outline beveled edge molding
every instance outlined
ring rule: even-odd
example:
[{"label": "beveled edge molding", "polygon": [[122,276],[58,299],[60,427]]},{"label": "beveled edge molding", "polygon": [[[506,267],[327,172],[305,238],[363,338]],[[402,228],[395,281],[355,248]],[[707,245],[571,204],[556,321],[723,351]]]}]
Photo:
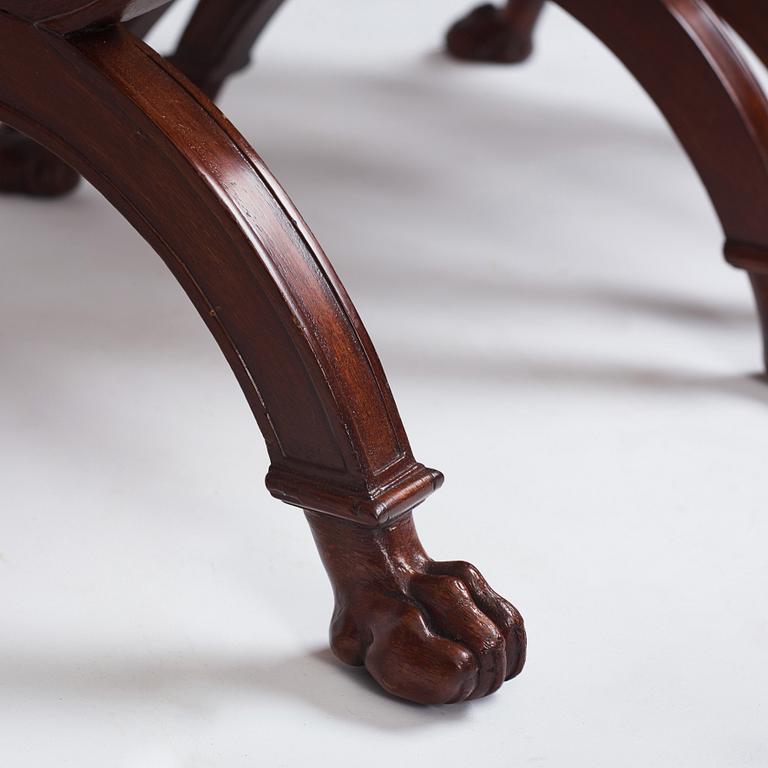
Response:
[{"label": "beveled edge molding", "polygon": [[743,269],[754,274],[768,275],[768,247],[759,245],[731,240],[727,240],[724,246],[724,256],[726,261],[732,266],[736,268]]},{"label": "beveled edge molding", "polygon": [[443,485],[444,478],[443,474],[420,463],[413,463],[403,472],[385,484],[363,490],[346,488],[322,482],[274,467],[270,468],[265,481],[269,492],[280,501],[306,510],[344,519],[366,527],[374,528],[391,522],[411,511]]}]

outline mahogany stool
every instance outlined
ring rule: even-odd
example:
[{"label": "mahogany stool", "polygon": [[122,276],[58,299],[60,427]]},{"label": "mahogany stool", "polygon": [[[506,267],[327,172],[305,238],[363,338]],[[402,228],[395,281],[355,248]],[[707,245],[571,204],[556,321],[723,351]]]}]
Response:
[{"label": "mahogany stool", "polygon": [[[147,12],[157,17],[165,0],[0,0],[0,119],[6,126],[0,172],[6,188],[35,193],[62,193],[76,184],[75,170],[93,184],[157,251],[185,290],[215,338],[238,379],[266,441],[271,463],[265,483],[273,496],[304,510],[332,584],[336,602],[331,628],[331,646],[342,662],[364,666],[381,686],[394,695],[425,704],[451,703],[488,695],[523,669],[527,639],[519,612],[490,588],[475,568],[464,562],[435,562],[428,557],[417,536],[411,511],[441,485],[442,475],[415,460],[378,357],[350,299],[317,241],[261,159],[203,92],[123,25]],[[229,3],[233,18],[218,16],[223,40],[242,3]],[[212,92],[224,69],[200,81]],[[40,147],[11,132],[21,132]]]},{"label": "mahogany stool", "polygon": [[[271,462],[266,485],[274,496],[304,509],[337,599],[330,642],[340,660],[365,667],[388,692],[420,703],[448,703],[488,695],[523,668],[526,643],[522,617],[468,564],[434,562],[424,553],[413,526],[412,510],[440,485],[442,476],[414,459],[381,365],[355,309],[314,237],[262,161],[210,101],[230,75],[247,65],[251,48],[283,0],[200,0],[175,54],[167,62],[140,41],[173,0],[0,0],[0,37],[5,76],[0,86],[0,164],[0,189],[39,195],[62,195],[75,187],[79,172],[113,203],[164,259],[205,320],[237,376],[265,438]],[[762,0],[688,0],[556,0],[616,53],[657,103],[693,161],[713,201],[725,232],[727,261],[748,271],[768,339],[768,101],[728,36],[725,19],[768,64],[768,23],[761,12]],[[503,63],[525,60],[544,0],[510,0],[506,7],[482,6],[450,29],[447,48],[459,58]],[[185,217],[163,215],[168,211],[185,210]]]}]

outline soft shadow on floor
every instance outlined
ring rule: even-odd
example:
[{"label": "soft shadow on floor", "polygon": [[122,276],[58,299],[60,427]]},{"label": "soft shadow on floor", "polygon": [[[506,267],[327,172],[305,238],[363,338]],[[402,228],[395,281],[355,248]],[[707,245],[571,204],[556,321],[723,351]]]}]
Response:
[{"label": "soft shadow on floor", "polygon": [[282,699],[299,701],[335,719],[361,724],[382,731],[420,730],[431,725],[449,725],[465,718],[471,705],[461,704],[445,707],[423,707],[391,697],[375,684],[363,669],[347,667],[336,660],[328,649],[290,657],[257,657],[199,656],[181,661],[173,656],[113,658],[90,653],[86,656],[20,655],[9,652],[0,653],[0,677],[5,694],[16,690],[19,696],[64,696],[68,699],[91,698],[103,702],[114,699],[155,703],[160,700],[182,710],[204,710],[215,703],[213,699],[234,691],[241,695],[264,698],[271,702]]},{"label": "soft shadow on floor", "polygon": [[[610,160],[627,154],[675,162],[679,152],[664,134],[605,116],[518,100],[512,107],[464,87],[460,94],[433,81],[426,71],[376,79],[301,72],[270,78],[265,99],[274,105],[268,117],[268,160],[311,207],[313,215],[343,246],[334,258],[362,293],[402,313],[417,305],[412,335],[388,346],[388,360],[408,375],[440,383],[447,378],[512,386],[534,382],[549,386],[616,389],[680,395],[716,393],[768,405],[768,385],[760,375],[709,376],[661,367],[650,360],[646,366],[562,360],[547,354],[517,355],[507,347],[504,354],[482,354],[459,338],[446,350],[427,345],[417,323],[429,312],[431,322],[450,321],[457,305],[529,304],[529,317],[554,307],[635,313],[693,327],[702,336],[716,328],[739,335],[753,329],[754,314],[744,305],[606,280],[527,275],[513,268],[500,275],[477,269],[461,255],[471,252],[473,226],[483,230],[484,240],[535,245],[535,256],[569,247],[566,235],[550,224],[573,193],[597,209],[618,195],[648,216],[685,216],[686,203],[671,189],[652,187],[613,175]],[[90,193],[80,193],[56,213],[47,204],[15,202],[1,217],[6,244],[1,263],[7,279],[0,289],[0,354],[4,362],[0,399],[16,421],[33,414],[35,426],[28,450],[51,449],[59,462],[78,461],[77,444],[88,430],[98,430],[102,450],[94,462],[111,462],[125,447],[110,434],[110,403],[87,405],[92,418],[75,433],[67,427],[76,416],[53,428],[46,420],[46,408],[82,410],[89,393],[72,367],[118,355],[124,364],[152,367],[152,361],[172,359],[192,372],[205,331],[190,334],[188,303],[169,299],[169,276],[156,267],[127,227]],[[184,661],[163,657],[126,658],[0,654],[0,678],[4,687],[31,696],[62,690],[75,697],[163,699],[183,708],[202,707],[222,690],[299,701],[332,718],[395,733],[458,722],[467,716],[467,707],[422,708],[390,699],[360,670],[346,669],[325,650],[289,658],[211,656]],[[409,156],[426,151],[442,153],[465,181],[462,186],[452,177],[438,190],[410,167]],[[355,152],[337,134],[345,102],[354,113],[370,108],[366,125],[380,130]],[[441,232],[424,263],[402,246],[410,228]],[[488,210],[482,186],[488,175],[515,175],[506,198]],[[306,124],[283,130],[280,122],[331,99],[314,134]],[[388,215],[399,208],[376,208],[381,203],[418,204],[424,194],[430,204],[402,221]],[[554,190],[546,217],[530,196],[533,185]],[[257,146],[265,128],[253,114],[240,124]],[[423,140],[403,148],[396,141],[411,131]],[[441,269],[444,241],[458,241]],[[35,227],[34,216],[50,215],[47,227]],[[20,288],[27,279],[38,286],[25,295]],[[51,398],[50,374],[55,374],[55,403]],[[405,112],[410,118],[406,127],[398,116]],[[471,707],[493,706],[494,698]],[[168,472],[162,456],[156,466]]]},{"label": "soft shadow on floor", "polygon": [[[254,74],[235,83],[224,103],[233,107],[241,127],[311,213],[330,248],[334,263],[361,303],[369,300],[415,316],[413,332],[400,339],[386,339],[386,361],[404,375],[484,379],[509,385],[530,380],[582,387],[623,387],[661,391],[722,392],[767,403],[768,389],[746,375],[715,376],[648,365],[604,364],[550,359],[546,353],[516,357],[508,348],[501,354],[480,356],[457,340],[448,353],[433,346],[418,327],[417,305],[433,326],[450,321],[457,307],[470,314],[473,307],[525,307],[530,316],[558,311],[566,320],[569,311],[605,311],[607,319],[633,313],[705,334],[715,330],[756,336],[757,321],[745,279],[743,303],[676,291],[662,270],[654,272],[658,288],[649,280],[596,278],[594,259],[579,275],[579,260],[597,247],[606,261],[632,252],[632,243],[599,236],[613,209],[633,211],[639,231],[626,233],[631,242],[646,230],[677,223],[683,242],[689,231],[693,243],[700,229],[699,201],[663,175],[667,166],[680,164],[681,175],[692,172],[666,126],[656,127],[579,107],[573,103],[551,104],[512,89],[506,100],[465,73],[454,79],[457,66],[437,54],[388,74],[344,71],[319,73],[300,67]],[[504,268],[475,268],[472,257],[493,248]],[[720,237],[712,214],[712,238],[700,259],[720,260]],[[561,274],[529,268],[532,260],[560,264]],[[255,93],[272,105],[268,115],[251,109]],[[575,227],[571,218],[593,216],[587,228]],[[310,123],[298,119],[301,109],[318,116]],[[582,232],[583,243],[570,240],[569,230]],[[679,256],[670,242],[670,269]]]},{"label": "soft shadow on floor", "polygon": [[[333,253],[337,269],[354,284],[353,294],[390,304],[399,314],[417,306],[410,337],[388,347],[388,356],[406,375],[486,379],[511,385],[519,381],[694,392],[717,391],[766,402],[765,388],[744,376],[715,377],[660,368],[649,360],[647,367],[558,361],[546,355],[518,357],[507,348],[496,357],[480,356],[457,340],[448,355],[423,342],[418,325],[426,312],[432,321],[449,320],[455,306],[509,305],[547,314],[549,308],[634,313],[696,327],[704,334],[714,327],[737,333],[756,327],[749,305],[705,300],[669,290],[659,274],[659,289],[572,275],[536,277],[513,266],[521,251],[514,239],[537,244],[533,259],[563,249],[568,235],[537,220],[536,190],[550,189],[561,200],[578,190],[580,198],[622,198],[628,206],[640,206],[649,218],[686,205],[673,192],[614,174],[612,160],[643,155],[663,164],[681,153],[663,132],[611,116],[535,102],[518,94],[507,103],[467,82],[454,83],[439,75],[449,64],[432,57],[390,76],[299,69],[255,74],[234,83],[231,101],[245,104],[240,125],[257,146],[263,136],[277,171],[287,176],[324,226],[333,226],[332,238],[344,244]],[[58,204],[12,201],[17,214],[4,216],[4,271],[31,281],[45,277],[44,302],[24,302],[25,322],[19,322],[18,288],[0,301],[0,329],[0,351],[11,375],[0,379],[4,400],[20,404],[42,394],[24,374],[29,360],[58,360],[62,351],[95,359],[102,349],[119,348],[121,355],[150,363],[157,355],[195,356],[187,322],[175,327],[162,269],[135,269],[137,237],[89,192]],[[420,199],[424,174],[412,168],[409,155],[428,152],[448,156],[457,168],[448,178],[466,177],[467,185],[446,190],[445,197]],[[512,242],[499,239],[499,251],[512,250],[504,270],[476,269],[470,261],[472,231],[480,227],[485,244],[497,237],[494,228],[503,217],[516,223]],[[507,186],[509,195],[486,210],[476,173],[494,176],[500,166],[517,181]],[[351,113],[363,121],[359,147],[350,147],[341,128]],[[400,247],[411,229],[419,236],[419,246],[435,242],[423,260]],[[422,207],[393,229],[392,216],[403,196]],[[67,215],[75,231],[79,220],[88,220],[88,237],[60,237]],[[49,248],[49,232],[32,228],[36,216],[47,216],[58,247]],[[269,114],[249,110],[246,93],[272,104]],[[294,124],[298,115],[325,103],[317,122]],[[413,134],[421,140],[401,147],[397,141]],[[14,240],[35,253],[33,260],[14,246]],[[441,233],[439,238],[424,237],[423,228]],[[367,198],[386,207],[372,211]],[[66,393],[66,377],[58,383]],[[466,209],[471,221],[460,219]]]},{"label": "soft shadow on floor", "polygon": [[[457,337],[447,350],[430,343],[428,326],[450,324],[458,307],[470,313],[474,307],[525,307],[529,318],[552,311],[605,312],[609,319],[625,312],[692,328],[703,337],[715,329],[738,336],[754,333],[756,322],[747,302],[736,304],[669,289],[660,273],[657,289],[625,280],[592,277],[531,271],[523,260],[542,260],[572,247],[574,266],[593,244],[570,243],[568,231],[555,226],[559,210],[576,198],[581,211],[602,211],[613,199],[640,211],[644,221],[665,223],[665,216],[688,221],[687,197],[673,187],[648,182],[661,166],[681,162],[681,153],[666,131],[573,106],[545,103],[515,92],[506,100],[476,84],[471,76],[449,77],[456,66],[434,56],[387,74],[271,67],[236,81],[224,103],[236,107],[241,127],[258,148],[263,142],[276,170],[311,208],[312,216],[336,243],[332,259],[356,296],[389,307],[408,323],[410,333],[389,338],[386,324],[372,335],[386,346],[386,364],[397,366],[398,376],[481,381],[511,387],[533,383],[582,388],[622,388],[659,393],[716,393],[768,403],[768,389],[759,378],[739,374],[714,376],[661,365],[564,359],[546,350],[516,352],[516,335],[482,352]],[[0,351],[5,369],[0,381],[1,398],[15,421],[34,413],[35,442],[57,448],[56,434],[46,434],[46,408],[62,409],[87,397],[79,367],[98,367],[100,358],[117,354],[125,364],[151,367],[153,360],[172,358],[194,371],[202,338],[211,341],[165,270],[121,220],[89,190],[53,204],[9,199],[0,212],[6,246],[3,255],[4,287],[0,289]],[[504,269],[475,268],[470,255],[497,242]],[[95,415],[90,428],[109,432],[109,412]],[[633,158],[632,174],[615,171],[628,157]],[[51,401],[49,375],[56,377],[56,402]],[[598,217],[583,232],[601,232]],[[62,432],[60,443],[71,446],[72,434]],[[406,247],[413,236],[419,244],[415,253]]]}]

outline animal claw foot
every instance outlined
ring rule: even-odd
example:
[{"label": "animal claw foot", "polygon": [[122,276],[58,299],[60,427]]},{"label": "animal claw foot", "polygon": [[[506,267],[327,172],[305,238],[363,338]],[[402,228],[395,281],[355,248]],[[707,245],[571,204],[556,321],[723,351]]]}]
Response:
[{"label": "animal claw foot", "polygon": [[311,512],[307,516],[333,585],[336,602],[331,628],[331,647],[338,658],[351,665],[364,665],[373,678],[390,694],[422,704],[446,704],[487,696],[521,671],[525,661],[526,637],[522,617],[510,603],[493,591],[475,567],[465,562],[441,562],[430,559],[420,544],[410,514],[384,529],[369,529]]}]

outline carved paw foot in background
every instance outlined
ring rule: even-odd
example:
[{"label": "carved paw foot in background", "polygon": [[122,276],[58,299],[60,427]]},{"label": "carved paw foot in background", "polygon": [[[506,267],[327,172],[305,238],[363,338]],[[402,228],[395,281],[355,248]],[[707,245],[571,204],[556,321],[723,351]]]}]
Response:
[{"label": "carved paw foot in background", "polygon": [[57,157],[36,143],[4,124],[0,129],[0,192],[23,194],[40,197],[59,197],[67,194],[76,188],[80,178],[78,174]]},{"label": "carved paw foot in background", "polygon": [[533,50],[532,31],[528,23],[520,26],[511,23],[506,10],[491,4],[486,4],[477,8],[453,25],[447,33],[446,42],[447,49],[452,56],[462,60],[493,63],[520,63],[529,58]]},{"label": "carved paw foot in background", "polygon": [[390,694],[421,704],[446,704],[487,696],[521,671],[525,661],[526,637],[522,617],[512,605],[492,590],[476,569],[468,563],[431,561],[419,542],[410,514],[387,528],[371,529],[308,512],[308,518],[334,589],[336,604],[331,625],[331,647],[338,658],[351,665],[364,665],[373,678]]}]

